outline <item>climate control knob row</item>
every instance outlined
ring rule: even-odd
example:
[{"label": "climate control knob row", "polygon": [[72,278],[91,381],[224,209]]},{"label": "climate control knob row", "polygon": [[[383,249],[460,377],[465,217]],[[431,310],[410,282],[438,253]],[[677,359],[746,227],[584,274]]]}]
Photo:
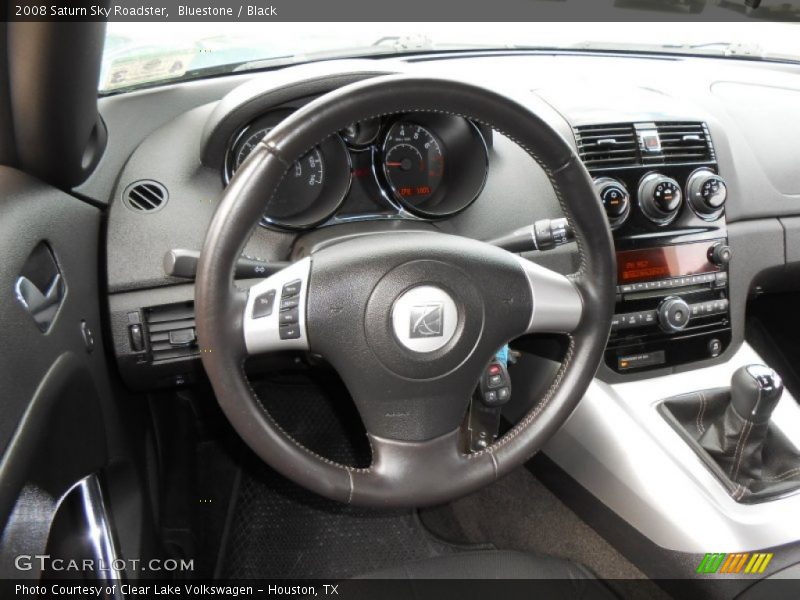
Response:
[{"label": "climate control knob row", "polygon": [[[637,194],[638,203],[641,211],[646,218],[659,225],[667,225],[673,222],[679,214],[683,199],[683,190],[676,180],[660,173],[651,173],[644,176],[640,182]],[[694,212],[702,219],[712,221],[721,216],[727,196],[727,188],[723,179],[709,168],[701,168],[691,174],[686,184],[686,194],[688,203]],[[602,203],[612,229],[620,227],[631,213],[631,199],[627,187],[619,180],[608,177],[599,177],[594,180],[595,189]]]}]

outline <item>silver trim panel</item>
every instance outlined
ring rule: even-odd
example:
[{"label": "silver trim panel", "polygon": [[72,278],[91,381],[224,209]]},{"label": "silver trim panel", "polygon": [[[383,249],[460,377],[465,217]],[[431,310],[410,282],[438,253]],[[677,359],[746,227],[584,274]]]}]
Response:
[{"label": "silver trim panel", "polygon": [[[657,411],[657,406],[668,397],[718,387],[728,387],[734,370],[742,366],[765,362],[746,342],[728,362],[701,369],[632,382],[609,384],[595,380],[569,420],[544,448],[544,452],[573,478],[613,511],[657,545],[679,552],[704,553],[710,551],[741,552],[782,545],[800,540],[800,494],[752,505],[745,505],[735,502],[690,447]],[[774,424],[800,449],[800,405],[786,390],[772,417]]]},{"label": "silver trim panel", "polygon": [[565,276],[518,256],[520,264],[525,272],[533,299],[530,320],[526,333],[538,332],[543,333],[567,333],[572,331],[579,325],[583,312],[583,302],[576,286]]}]

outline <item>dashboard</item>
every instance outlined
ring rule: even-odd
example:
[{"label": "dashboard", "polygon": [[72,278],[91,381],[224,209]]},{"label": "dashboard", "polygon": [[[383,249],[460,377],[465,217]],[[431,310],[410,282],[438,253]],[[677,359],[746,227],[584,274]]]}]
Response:
[{"label": "dashboard", "polygon": [[[726,359],[744,339],[744,311],[751,290],[800,254],[800,172],[795,168],[800,136],[772,138],[763,130],[800,132],[800,118],[793,109],[800,97],[800,69],[793,66],[693,58],[525,53],[481,53],[400,60],[331,61],[257,74],[238,75],[105,98],[100,108],[109,128],[109,149],[97,173],[115,173],[115,177],[92,176],[78,192],[111,204],[108,227],[107,274],[111,328],[121,373],[134,388],[187,384],[199,371],[198,351],[191,338],[193,285],[164,271],[164,255],[175,249],[198,252],[220,196],[256,144],[285,118],[315,98],[341,86],[382,74],[411,73],[461,78],[501,91],[530,107],[569,142],[588,169],[606,213],[618,255],[618,293],[612,333],[599,377],[611,381],[622,381],[696,368]],[[487,240],[540,220],[563,216],[546,175],[524,150],[497,131],[463,118],[439,114],[412,113],[354,123],[316,145],[290,167],[280,188],[264,201],[264,212],[244,250],[255,265],[297,259],[338,238],[385,230],[433,230]],[[549,251],[528,253],[525,257],[562,273],[574,272],[579,260],[573,243]],[[774,100],[773,112],[759,109]]]}]

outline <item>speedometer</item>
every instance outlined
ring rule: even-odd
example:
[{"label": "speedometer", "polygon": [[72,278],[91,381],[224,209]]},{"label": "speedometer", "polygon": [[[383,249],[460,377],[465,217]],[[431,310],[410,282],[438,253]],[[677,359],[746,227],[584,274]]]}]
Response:
[{"label": "speedometer", "polygon": [[383,166],[384,174],[391,190],[395,197],[412,205],[423,203],[436,194],[444,176],[444,158],[441,143],[431,131],[420,125],[403,121],[394,124],[387,133],[383,148]]}]

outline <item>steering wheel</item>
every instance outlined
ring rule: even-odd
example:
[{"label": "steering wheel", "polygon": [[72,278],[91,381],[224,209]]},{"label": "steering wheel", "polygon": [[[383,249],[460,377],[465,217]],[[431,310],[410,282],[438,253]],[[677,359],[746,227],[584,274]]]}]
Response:
[{"label": "steering wheel", "polygon": [[[614,304],[615,259],[609,227],[589,175],[566,141],[532,110],[493,91],[454,80],[387,75],[349,85],[318,98],[283,121],[265,137],[231,181],[209,227],[198,265],[195,293],[197,330],[203,364],[223,411],[243,440],[270,466],[302,486],[343,503],[386,507],[419,506],[445,502],[490,483],[530,458],[567,419],[592,380],[607,341]],[[521,146],[544,169],[574,231],[580,256],[580,270],[567,277],[483,242],[435,232],[391,232],[350,238],[315,252],[245,291],[234,286],[234,265],[270,197],[294,161],[349,124],[373,117],[414,112],[446,113],[489,125]],[[369,468],[352,468],[321,457],[289,437],[265,410],[244,374],[247,356],[285,350],[309,350],[324,357],[336,370],[347,387],[362,418],[373,451]],[[472,394],[485,367],[504,343],[535,331],[568,334],[569,348],[550,388],[517,425],[481,452],[463,453],[458,435]]]}]

